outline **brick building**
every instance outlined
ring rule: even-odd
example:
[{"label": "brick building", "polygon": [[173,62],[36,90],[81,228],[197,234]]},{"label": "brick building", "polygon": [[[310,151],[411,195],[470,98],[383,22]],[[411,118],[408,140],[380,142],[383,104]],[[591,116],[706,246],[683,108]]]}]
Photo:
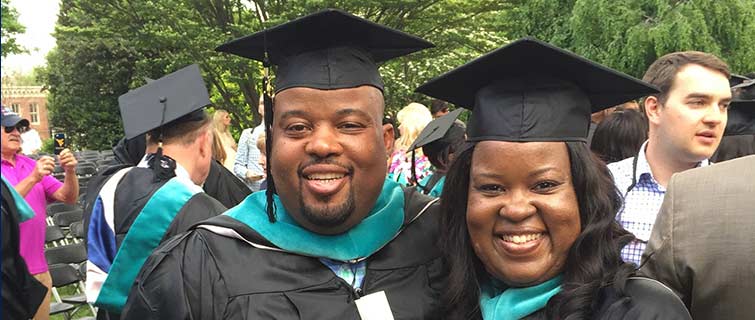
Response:
[{"label": "brick building", "polygon": [[7,108],[11,109],[22,117],[30,121],[30,126],[36,130],[39,134],[41,139],[45,140],[51,138],[47,106],[47,95],[42,86],[12,86],[2,85],[2,105]]}]

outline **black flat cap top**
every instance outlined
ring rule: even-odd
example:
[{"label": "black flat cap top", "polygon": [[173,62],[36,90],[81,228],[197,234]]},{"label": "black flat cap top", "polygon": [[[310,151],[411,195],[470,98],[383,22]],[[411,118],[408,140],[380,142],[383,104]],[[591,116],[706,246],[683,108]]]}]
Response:
[{"label": "black flat cap top", "polygon": [[216,50],[259,61],[264,61],[266,49],[271,63],[277,66],[275,88],[277,92],[292,87],[302,86],[325,90],[354,87],[362,85],[372,85],[382,90],[383,84],[377,70],[377,63],[432,47],[432,43],[419,38],[375,23],[339,10],[327,9],[220,45]]},{"label": "black flat cap top", "polygon": [[745,81],[750,80],[752,80],[744,76],[735,74],[731,74],[729,81],[730,83],[730,87],[734,87],[744,82]]},{"label": "black flat cap top", "polygon": [[725,136],[745,135],[755,135],[755,100],[735,100],[730,103],[728,111],[728,118],[726,127],[724,133]]},{"label": "black flat cap top", "polygon": [[427,124],[409,148],[410,151],[424,146],[444,138],[455,121],[464,109],[459,108],[443,116],[433,120]]},{"label": "black flat cap top", "polygon": [[192,121],[196,112],[203,112],[202,108],[210,104],[209,96],[198,65],[193,64],[154,81],[150,81],[145,85],[121,95],[118,100],[126,139],[131,139],[139,135],[173,122],[177,120],[182,121]]},{"label": "black flat cap top", "polygon": [[658,91],[654,86],[576,55],[570,52],[533,38],[522,38],[421,85],[416,91],[473,110],[469,121],[467,134],[470,141],[494,140],[515,141],[586,141],[591,113],[605,109]]}]

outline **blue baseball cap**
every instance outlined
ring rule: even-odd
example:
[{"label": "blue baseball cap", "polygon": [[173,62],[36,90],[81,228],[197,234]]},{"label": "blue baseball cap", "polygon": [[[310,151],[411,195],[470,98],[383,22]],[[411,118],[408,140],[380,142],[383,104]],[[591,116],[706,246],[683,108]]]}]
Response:
[{"label": "blue baseball cap", "polygon": [[13,127],[22,122],[24,126],[29,126],[30,122],[26,119],[21,118],[18,114],[7,108],[2,107],[1,118],[1,125],[4,127]]}]

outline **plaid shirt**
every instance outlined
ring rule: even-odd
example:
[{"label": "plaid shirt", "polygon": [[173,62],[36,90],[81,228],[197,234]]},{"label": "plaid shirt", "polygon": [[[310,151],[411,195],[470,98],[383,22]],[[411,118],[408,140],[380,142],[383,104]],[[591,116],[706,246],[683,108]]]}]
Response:
[{"label": "plaid shirt", "polygon": [[[624,261],[640,265],[642,254],[646,246],[653,228],[654,223],[663,201],[667,189],[660,185],[653,176],[651,169],[644,152],[639,152],[636,170],[633,170],[634,157],[617,162],[608,165],[618,190],[624,197],[624,203],[617,216],[617,220],[625,229],[634,234],[637,239],[633,241],[623,248],[621,254]],[[698,166],[706,166],[710,164],[707,159],[701,162]],[[628,191],[632,183],[633,174],[636,180],[635,186]],[[647,140],[642,146],[640,150],[646,150]]]},{"label": "plaid shirt", "polygon": [[265,173],[259,163],[259,160],[261,156],[259,149],[257,149],[256,143],[259,136],[264,130],[264,125],[262,124],[254,128],[250,128],[243,130],[238,143],[238,148],[234,164],[234,172],[253,192],[260,191],[261,180],[252,182],[246,179],[246,174],[249,169],[254,175],[263,175]]}]

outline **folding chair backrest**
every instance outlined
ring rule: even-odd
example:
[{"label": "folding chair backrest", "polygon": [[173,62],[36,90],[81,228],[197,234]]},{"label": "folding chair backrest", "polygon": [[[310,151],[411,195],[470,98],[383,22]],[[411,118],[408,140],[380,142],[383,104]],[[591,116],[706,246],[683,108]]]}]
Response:
[{"label": "folding chair backrest", "polygon": [[74,267],[69,264],[62,263],[64,264],[53,264],[48,267],[52,281],[53,287],[57,288],[76,283],[81,280],[78,271]]},{"label": "folding chair backrest", "polygon": [[74,263],[80,263],[87,260],[87,252],[84,243],[77,243],[73,244],[49,248],[45,249],[45,254],[47,261],[48,265],[56,264],[61,263],[67,264]]},{"label": "folding chair backrest", "polygon": [[82,239],[84,238],[83,221],[77,221],[70,224],[70,231],[73,236],[77,238]]},{"label": "folding chair backrest", "polygon": [[55,202],[48,205],[47,205],[46,209],[47,215],[52,217],[53,216],[57,213],[74,210],[79,209],[80,209],[80,206],[76,204],[69,204],[61,202]]},{"label": "folding chair backrest", "polygon": [[65,236],[62,230],[57,226],[47,226],[46,229],[46,233],[45,242],[48,243],[61,240],[65,238]]},{"label": "folding chair backrest", "polygon": [[94,164],[95,163],[87,163],[85,164],[79,165],[76,169],[76,174],[79,176],[88,176],[92,175],[96,173],[96,168]]},{"label": "folding chair backrest", "polygon": [[56,225],[62,227],[69,227],[71,223],[78,221],[82,221],[83,217],[83,209],[79,208],[77,209],[58,213],[53,216],[53,220]]}]

